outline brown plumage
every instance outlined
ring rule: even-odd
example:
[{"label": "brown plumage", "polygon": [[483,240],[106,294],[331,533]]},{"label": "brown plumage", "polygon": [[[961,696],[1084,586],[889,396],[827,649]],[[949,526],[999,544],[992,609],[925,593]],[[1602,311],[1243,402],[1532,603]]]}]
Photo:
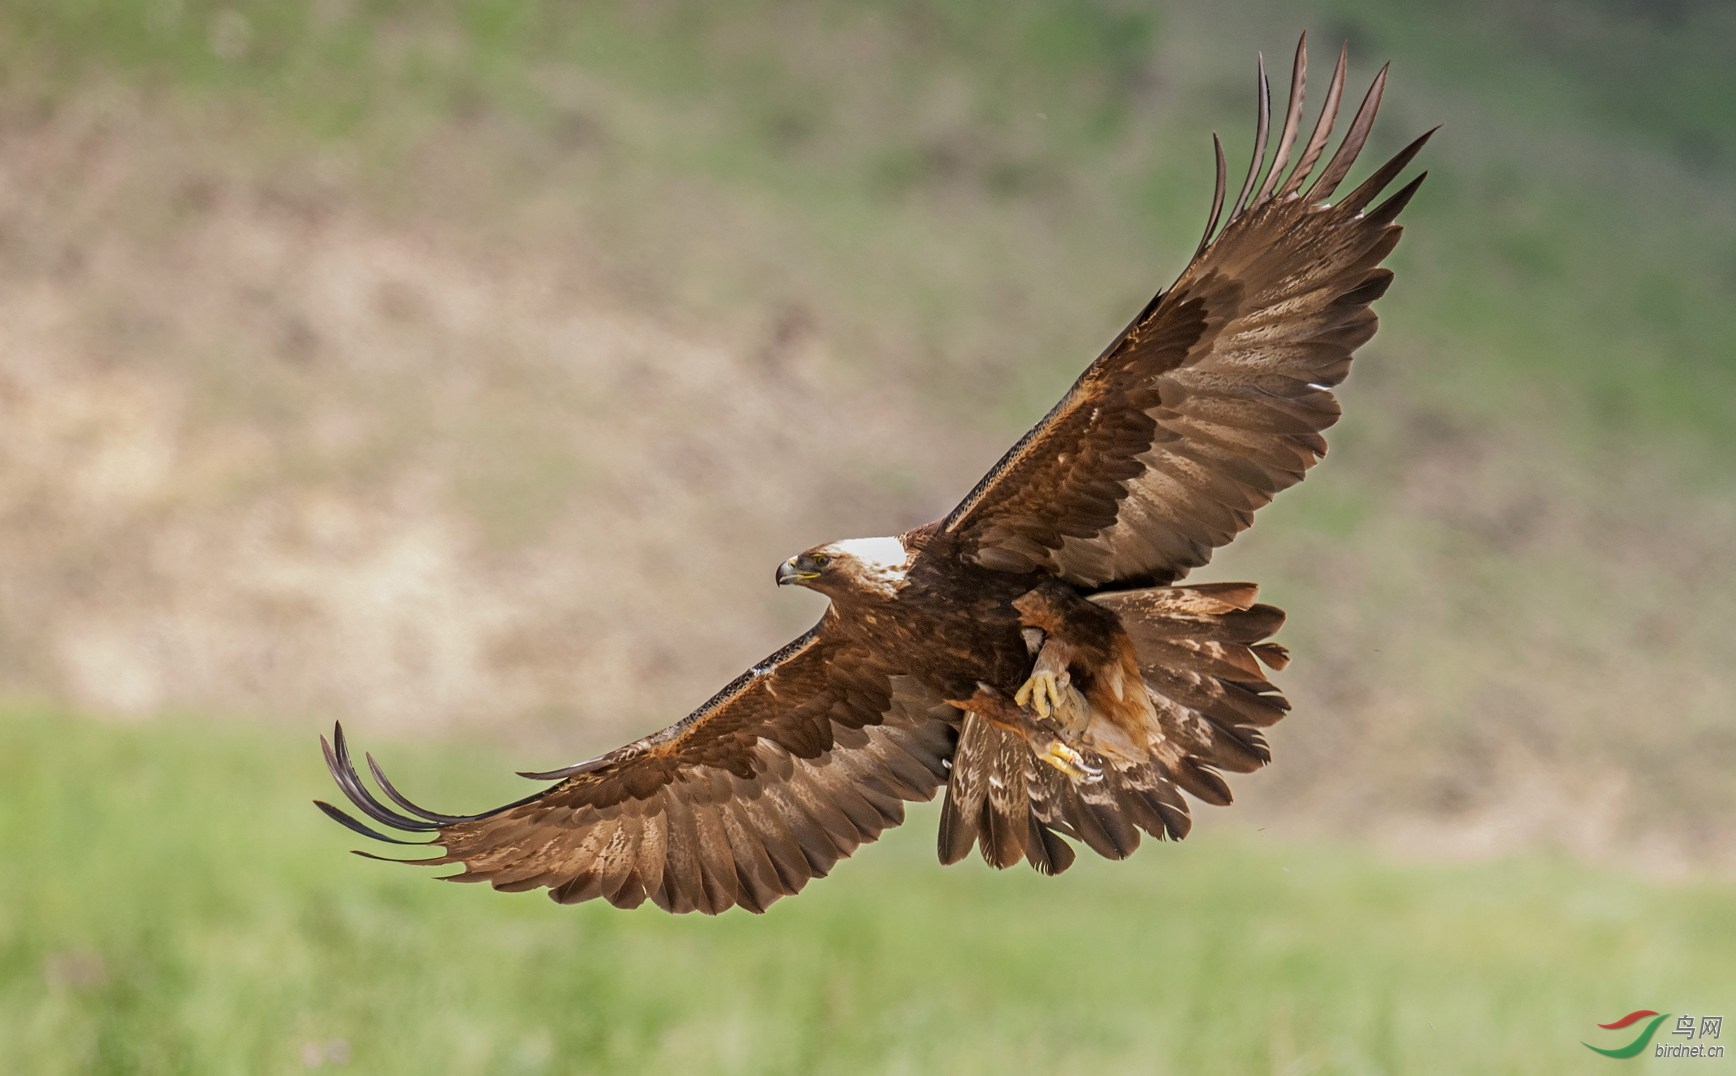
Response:
[{"label": "brown plumage", "polygon": [[[649,900],[670,911],[763,910],[903,819],[904,806],[946,788],[938,845],[942,862],[955,862],[976,846],[995,867],[1026,861],[1048,874],[1071,865],[1076,841],[1111,859],[1130,855],[1144,834],[1179,840],[1191,825],[1183,792],[1215,805],[1231,801],[1222,772],[1250,773],[1270,760],[1262,731],[1290,708],[1265,674],[1287,663],[1285,650],[1267,641],[1284,619],[1246,584],[1172,585],[1248,525],[1255,510],[1301,478],[1326,450],[1322,433],[1340,414],[1332,391],[1377,325],[1370,305],[1391,282],[1381,263],[1401,234],[1395,220],[1423,176],[1369,208],[1424,145],[1419,137],[1337,204],[1329,202],[1367,140],[1386,80],[1384,67],[1318,177],[1303,189],[1329,144],[1346,76],[1341,50],[1319,120],[1287,173],[1301,130],[1306,63],[1301,45],[1271,167],[1263,172],[1270,115],[1263,64],[1255,159],[1220,228],[1228,188],[1220,143],[1213,205],[1199,250],[1173,287],[1152,300],[1041,420],[945,519],[897,537],[833,543],[789,559],[777,581],[812,587],[833,599],[820,624],[742,676],[678,724],[595,759],[530,777],[559,783],[508,806],[466,817],[420,809],[366,759],[383,800],[365,785],[339,728],[324,750],[336,782],[365,817],[397,831],[428,835],[444,854],[413,862],[462,865],[456,880],[485,881],[502,890],[548,889],[562,903],[601,898],[627,908]],[[403,844],[334,808],[324,811],[361,834]]]}]

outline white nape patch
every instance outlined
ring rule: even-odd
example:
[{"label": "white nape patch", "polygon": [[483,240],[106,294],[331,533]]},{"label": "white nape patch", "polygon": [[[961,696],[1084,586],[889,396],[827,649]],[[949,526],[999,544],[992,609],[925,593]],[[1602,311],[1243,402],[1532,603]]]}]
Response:
[{"label": "white nape patch", "polygon": [[867,588],[891,595],[903,586],[912,556],[898,537],[872,537],[846,540],[834,543],[824,548],[823,552],[850,564],[856,569],[852,574]]}]

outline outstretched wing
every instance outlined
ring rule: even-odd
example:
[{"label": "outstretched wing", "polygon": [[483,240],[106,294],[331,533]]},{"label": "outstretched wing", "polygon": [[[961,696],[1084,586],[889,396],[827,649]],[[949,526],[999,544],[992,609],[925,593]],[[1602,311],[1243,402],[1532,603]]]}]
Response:
[{"label": "outstretched wing", "polygon": [[1258,187],[1268,134],[1269,105],[1263,64],[1257,149],[1248,176],[1221,232],[1216,231],[1226,194],[1221,143],[1217,147],[1218,183],[1211,216],[1196,256],[1169,292],[1158,295],[1085,372],[1058,405],[1003,458],[943,523],[970,559],[986,567],[1013,572],[1047,570],[1081,586],[1162,584],[1179,578],[1250,524],[1253,512],[1302,477],[1327,449],[1322,433],[1341,414],[1331,389],[1345,379],[1353,351],[1373,335],[1377,319],[1369,307],[1389,285],[1391,272],[1379,266],[1401,235],[1393,221],[1421,183],[1421,175],[1378,206],[1366,209],[1421,149],[1428,135],[1418,138],[1336,205],[1327,203],[1367,140],[1386,79],[1382,68],[1337,150],[1306,194],[1301,189],[1329,140],[1344,84],[1345,56],[1341,51],[1320,119],[1289,176],[1283,174],[1300,127],[1306,52],[1298,45],[1289,106],[1271,168]]},{"label": "outstretched wing", "polygon": [[[454,881],[487,881],[502,891],[548,887],[554,900],[570,903],[601,897],[620,907],[636,907],[648,898],[667,911],[717,914],[736,904],[759,913],[903,819],[904,800],[928,800],[945,779],[956,736],[956,711],[876,656],[829,633],[823,623],[743,675],[682,722],[603,756],[555,772],[524,775],[562,783],[518,802],[475,816],[452,816],[424,810],[400,795],[368,756],[368,766],[391,806],[367,790],[350,757],[340,728],[325,749],[329,769],[351,802],[367,817],[399,831],[430,833],[445,854],[419,863],[464,865]],[[321,809],[360,834],[398,843],[411,843],[381,834],[325,803]]]}]

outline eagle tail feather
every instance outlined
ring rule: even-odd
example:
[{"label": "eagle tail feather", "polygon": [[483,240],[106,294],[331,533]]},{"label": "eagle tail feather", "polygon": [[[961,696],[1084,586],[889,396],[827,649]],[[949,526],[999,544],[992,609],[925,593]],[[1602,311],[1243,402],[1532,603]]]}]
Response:
[{"label": "eagle tail feather", "polygon": [[1103,857],[1117,860],[1129,857],[1141,842],[1141,830],[1158,839],[1181,839],[1190,827],[1186,806],[1160,763],[1108,759],[1100,779],[1078,783],[1036,757],[1025,740],[973,714],[967,714],[942,813],[938,854],[943,864],[959,862],[977,845],[986,863],[1001,869],[1025,861],[1043,874],[1059,874],[1072,865],[1077,855],[1068,838],[1076,840]]},{"label": "eagle tail feather", "polygon": [[1182,840],[1192,826],[1184,792],[1212,805],[1228,805],[1232,794],[1222,774],[1254,772],[1271,760],[1262,729],[1285,716],[1290,706],[1265,674],[1288,664],[1288,651],[1267,640],[1285,621],[1282,610],[1257,602],[1257,587],[1246,582],[1125,590],[1092,598],[1116,613],[1131,639],[1161,728],[1146,758],[1105,757],[1102,777],[1088,782],[1075,781],[1038,758],[1023,738],[967,712],[948,782],[939,833],[939,859],[948,865],[964,858],[975,845],[989,864],[1000,869],[1024,860],[1044,874],[1059,874],[1075,860],[1071,838],[1110,860],[1125,858],[1139,846],[1142,832],[1158,839]]}]

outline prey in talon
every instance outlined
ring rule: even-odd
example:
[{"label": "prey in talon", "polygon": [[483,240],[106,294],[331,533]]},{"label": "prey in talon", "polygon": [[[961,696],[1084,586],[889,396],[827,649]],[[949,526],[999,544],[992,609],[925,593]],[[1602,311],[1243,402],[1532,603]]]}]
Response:
[{"label": "prey in talon", "polygon": [[954,706],[974,713],[995,728],[1011,733],[1028,744],[1033,755],[1075,781],[1093,782],[1102,776],[1102,757],[1077,743],[1059,719],[1063,705],[1085,712],[1086,704],[1082,696],[1063,680],[1060,690],[1066,693],[1052,697],[1066,701],[1054,704],[1048,712],[1039,714],[1019,699],[1036,697],[1035,683],[1056,684],[1051,674],[1041,679],[1035,673],[1011,700],[988,684],[979,683],[971,699],[952,702]]},{"label": "prey in talon", "polygon": [[1014,703],[1021,707],[1031,707],[1039,718],[1054,717],[1068,738],[1077,739],[1085,734],[1090,722],[1090,707],[1083,694],[1074,687],[1068,666],[1073,654],[1073,649],[1059,639],[1051,637],[1040,628],[1026,627],[1023,632],[1027,645],[1037,656],[1030,676],[1014,695]]}]

